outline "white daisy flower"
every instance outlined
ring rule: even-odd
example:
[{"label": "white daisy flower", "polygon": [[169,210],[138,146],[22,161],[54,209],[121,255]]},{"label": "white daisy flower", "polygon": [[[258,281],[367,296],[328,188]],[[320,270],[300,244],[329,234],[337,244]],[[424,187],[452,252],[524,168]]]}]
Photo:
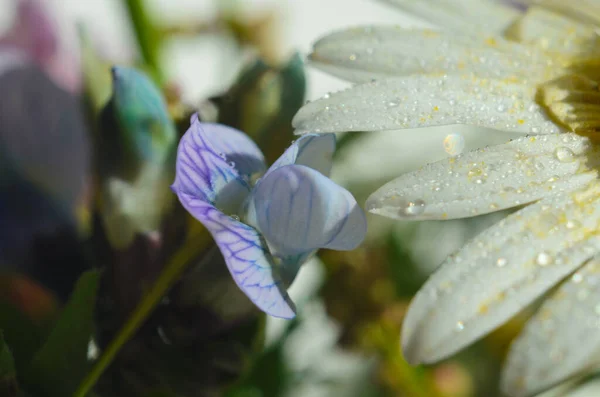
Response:
[{"label": "white daisy flower", "polygon": [[[374,193],[366,203],[370,212],[397,219],[411,220],[463,218],[519,206],[528,205],[479,235],[441,265],[415,297],[403,325],[402,344],[406,359],[413,364],[434,362],[449,356],[495,329],[546,292],[549,296],[512,345],[503,373],[502,389],[514,397],[534,394],[577,374],[586,373],[600,364],[600,185],[598,178],[600,147],[593,142],[600,132],[600,37],[600,2],[593,0],[539,0],[524,10],[491,0],[389,0],[400,7],[443,27],[438,31],[379,26],[355,28],[331,34],[317,42],[310,57],[314,65],[330,73],[359,84],[303,106],[293,121],[299,133],[310,132],[370,131],[458,124],[466,124],[522,133],[524,137],[502,144],[450,157],[393,180]],[[461,141],[449,136],[450,155],[460,151]]]}]

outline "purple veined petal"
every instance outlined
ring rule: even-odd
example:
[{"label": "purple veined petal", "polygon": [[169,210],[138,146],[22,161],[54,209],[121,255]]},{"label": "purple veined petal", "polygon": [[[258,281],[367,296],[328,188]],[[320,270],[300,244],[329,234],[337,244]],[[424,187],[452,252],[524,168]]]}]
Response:
[{"label": "purple veined petal", "polygon": [[215,205],[223,211],[236,213],[240,205],[251,191],[247,182],[240,177],[235,167],[226,161],[225,154],[219,151],[219,146],[215,147],[210,140],[210,130],[205,129],[205,124],[198,121],[197,117],[192,117],[192,122],[190,127],[186,132],[179,143],[176,164],[176,177],[172,187],[173,192],[186,194],[210,204]]},{"label": "purple veined petal", "polygon": [[259,309],[272,316],[289,319],[295,317],[295,306],[285,289],[274,265],[272,257],[264,241],[257,230],[224,214],[213,206],[201,200],[183,193],[178,193],[178,197],[185,208],[208,229],[221,251],[230,272],[234,280],[239,287]]},{"label": "purple veined petal", "polygon": [[244,133],[231,127],[224,125],[215,123],[199,122],[195,113],[190,120],[192,124],[197,123],[204,129],[207,142],[211,145],[214,151],[223,156],[228,163],[232,162],[239,175],[245,176],[249,176],[256,173],[263,173],[266,169],[264,157],[257,145]]},{"label": "purple veined petal", "polygon": [[336,139],[335,134],[328,133],[326,134],[310,134],[304,135],[297,139],[275,162],[268,170],[265,176],[277,169],[287,165],[297,164],[298,165],[303,165],[318,171],[325,176],[329,176],[331,171],[333,155],[336,147]]},{"label": "purple veined petal", "polygon": [[272,171],[257,184],[248,203],[247,211],[247,220],[249,224],[256,226],[268,241],[274,255],[281,258],[304,254],[320,248],[327,248],[337,250],[351,250],[357,247],[364,239],[367,227],[365,214],[349,191],[339,186],[318,171],[302,165],[287,165]]}]

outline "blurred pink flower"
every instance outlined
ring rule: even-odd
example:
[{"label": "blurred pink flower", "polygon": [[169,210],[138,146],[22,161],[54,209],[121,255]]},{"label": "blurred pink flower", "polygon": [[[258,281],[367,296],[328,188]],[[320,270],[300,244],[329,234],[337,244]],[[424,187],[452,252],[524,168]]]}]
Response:
[{"label": "blurred pink flower", "polygon": [[17,10],[15,19],[11,28],[0,40],[0,45],[15,47],[21,50],[34,60],[50,75],[54,82],[70,92],[78,92],[81,86],[81,76],[80,63],[77,55],[72,49],[67,47],[64,38],[59,29],[59,24],[47,2],[36,0],[15,0]]}]

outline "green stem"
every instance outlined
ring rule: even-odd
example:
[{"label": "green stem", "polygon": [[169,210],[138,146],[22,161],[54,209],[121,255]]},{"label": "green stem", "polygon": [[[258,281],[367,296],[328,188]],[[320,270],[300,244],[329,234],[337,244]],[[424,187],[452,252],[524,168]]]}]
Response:
[{"label": "green stem", "polygon": [[[108,367],[112,362],[123,345],[128,342],[135,333],[145,321],[162,298],[180,277],[187,266],[199,252],[198,247],[203,247],[202,241],[195,240],[195,249],[180,249],[164,270],[124,325],[117,335],[103,352],[100,357],[72,397],[85,397],[91,390]],[[206,240],[207,234],[204,232],[200,238]]]},{"label": "green stem", "polygon": [[160,65],[160,58],[161,36],[149,17],[143,0],[124,0],[126,8],[129,14],[141,53],[145,64],[150,70],[153,76],[159,84],[163,84],[163,78]]}]

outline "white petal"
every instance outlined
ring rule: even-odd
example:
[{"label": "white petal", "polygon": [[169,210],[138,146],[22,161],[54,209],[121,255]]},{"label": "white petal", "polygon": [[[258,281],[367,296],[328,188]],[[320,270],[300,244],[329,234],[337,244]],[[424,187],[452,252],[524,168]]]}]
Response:
[{"label": "white petal", "polygon": [[579,0],[575,1],[553,0],[517,0],[521,3],[543,7],[571,17],[577,20],[586,22],[592,24],[600,25],[600,5],[597,0]]},{"label": "white petal", "polygon": [[552,122],[534,101],[535,87],[517,84],[513,84],[491,79],[479,79],[474,77],[452,75],[448,76],[412,76],[383,80],[359,85],[307,104],[301,108],[294,118],[293,124],[299,134],[315,132],[370,131],[387,130],[457,124],[465,124],[526,133],[546,134],[559,132],[560,128]]},{"label": "white petal", "polygon": [[506,144],[489,147],[433,163],[393,180],[373,193],[367,201],[366,207],[370,212],[396,219],[422,220],[427,219],[450,219],[467,217],[496,211],[532,202],[551,194],[579,189],[596,178],[597,172],[586,167],[587,156],[593,151],[588,139],[574,134],[554,134],[519,138]]},{"label": "white petal", "polygon": [[600,281],[600,257],[595,257],[575,273],[566,281],[544,303],[536,314],[527,324],[524,330],[511,346],[503,374],[502,389],[511,396],[523,396],[532,395],[574,375],[584,374],[594,368],[598,368],[600,361],[600,292],[598,285]]},{"label": "white petal", "polygon": [[518,15],[518,11],[494,1],[485,0],[385,0],[388,2],[395,5],[408,13],[419,17],[445,29],[461,32],[474,32],[478,31],[497,32],[501,31]]},{"label": "white petal", "polygon": [[506,321],[600,250],[600,238],[594,233],[600,220],[600,184],[594,184],[584,190],[562,195],[551,196],[511,215],[482,233],[445,262],[430,278],[413,299],[403,324],[402,345],[406,359],[411,363],[434,362],[447,357],[483,336]]},{"label": "white petal", "polygon": [[480,78],[508,79],[533,83],[554,78],[556,69],[545,53],[536,49],[505,40],[500,37],[487,34],[468,35],[451,32],[439,32],[417,29],[404,29],[392,26],[373,27],[369,26],[344,30],[325,37],[317,42],[310,57],[314,65],[333,75],[355,82],[368,82],[374,79],[415,74],[471,73]]},{"label": "white petal", "polygon": [[507,36],[520,42],[537,46],[545,50],[575,54],[585,54],[597,50],[600,44],[600,40],[596,32],[597,27],[571,18],[567,16],[548,9],[537,7],[531,7],[527,11],[507,32]]}]

